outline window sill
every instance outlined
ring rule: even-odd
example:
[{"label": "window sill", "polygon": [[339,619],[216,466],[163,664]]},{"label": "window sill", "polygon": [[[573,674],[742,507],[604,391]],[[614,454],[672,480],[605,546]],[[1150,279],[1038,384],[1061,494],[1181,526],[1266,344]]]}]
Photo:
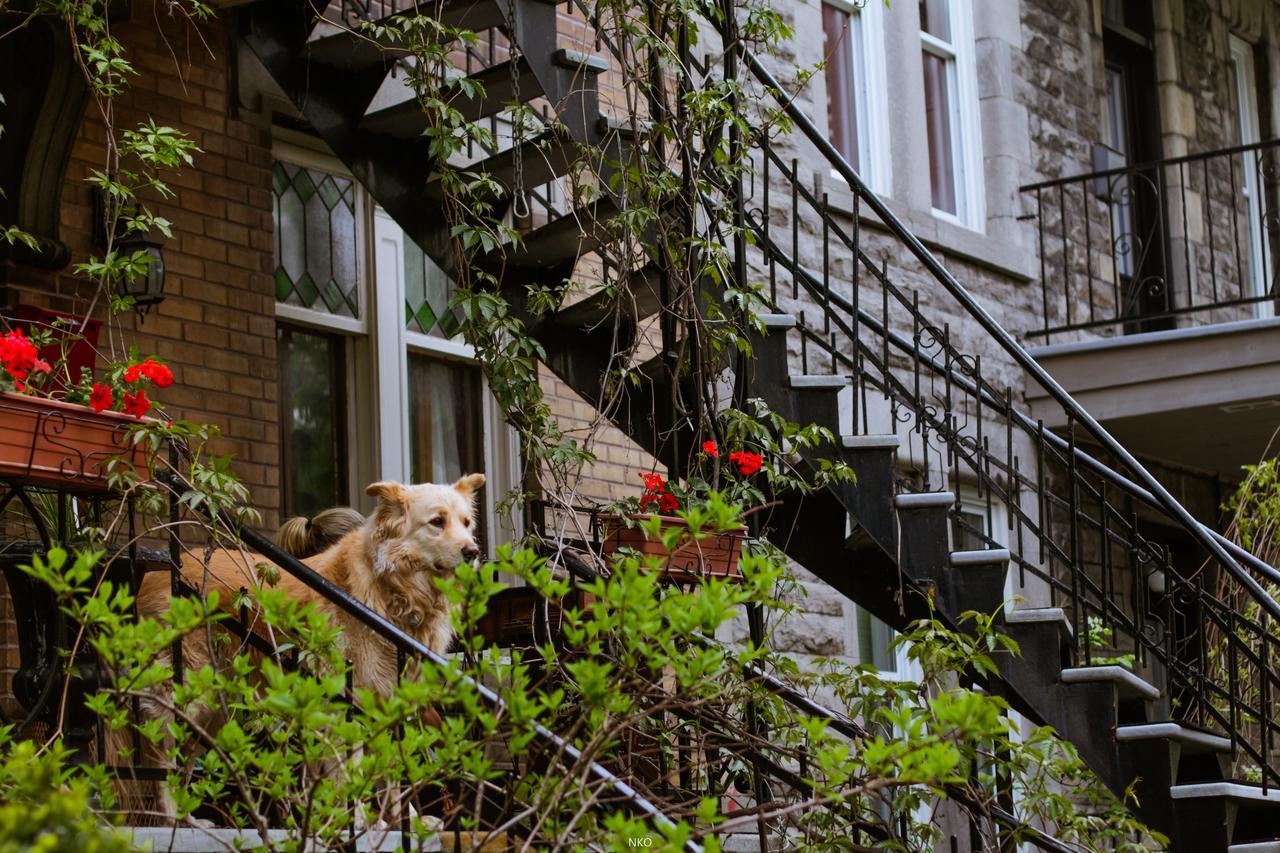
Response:
[{"label": "window sill", "polygon": [[[892,198],[880,195],[887,207],[931,250],[1005,275],[1020,283],[1032,282],[1039,274],[1035,253],[991,235],[971,229],[949,215],[915,210]],[[841,176],[835,175],[825,181],[817,174],[817,195],[827,191],[829,208],[835,213],[850,217],[853,207],[853,194]],[[888,233],[879,219],[868,213],[864,207],[860,210],[859,225]]]}]

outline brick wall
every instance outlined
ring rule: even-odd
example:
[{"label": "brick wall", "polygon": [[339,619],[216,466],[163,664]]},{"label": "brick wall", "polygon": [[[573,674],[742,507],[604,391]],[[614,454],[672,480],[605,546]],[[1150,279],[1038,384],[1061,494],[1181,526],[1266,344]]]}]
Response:
[{"label": "brick wall", "polygon": [[[117,316],[127,341],[166,360],[175,371],[175,385],[155,394],[169,416],[216,424],[225,434],[211,451],[235,454],[237,471],[253,491],[253,503],[272,511],[279,503],[271,194],[270,149],[266,133],[228,116],[228,34],[218,25],[202,28],[199,35],[208,49],[194,47],[195,34],[182,32],[166,18],[161,33],[150,18],[116,27],[139,73],[116,104],[116,129],[130,128],[148,118],[186,132],[202,150],[192,167],[162,176],[176,194],[170,200],[151,200],[153,209],[173,223],[173,237],[164,243],[166,298],[141,321],[131,314]],[[62,238],[71,249],[73,265],[95,252],[90,231],[93,220],[88,175],[105,164],[105,128],[95,108],[91,104],[73,151],[63,190]],[[74,311],[86,311],[91,290],[67,268],[57,275],[35,275],[11,287],[6,299]],[[164,38],[178,45],[192,44],[176,63]]]},{"label": "brick wall", "polygon": [[[188,33],[162,15],[160,32],[151,16],[114,26],[138,72],[116,104],[116,129],[129,128],[148,118],[186,132],[202,149],[193,166],[163,178],[176,193],[170,200],[153,200],[154,211],[172,221],[174,235],[164,245],[166,299],[139,322],[131,313],[118,318],[128,342],[167,361],[174,370],[175,384],[154,394],[168,416],[218,425],[224,435],[209,450],[235,456],[235,469],[252,491],[252,502],[263,510],[265,526],[274,527],[279,503],[278,458],[270,148],[266,133],[228,115],[229,35],[219,23]],[[85,177],[104,165],[106,132],[102,120],[91,103],[74,147],[62,194],[62,238],[71,249],[73,265],[93,253],[91,195]],[[80,313],[88,310],[93,290],[73,275],[70,266],[56,275],[12,271],[4,305],[27,303]],[[17,653],[11,602],[0,580],[0,705],[5,705]]]}]

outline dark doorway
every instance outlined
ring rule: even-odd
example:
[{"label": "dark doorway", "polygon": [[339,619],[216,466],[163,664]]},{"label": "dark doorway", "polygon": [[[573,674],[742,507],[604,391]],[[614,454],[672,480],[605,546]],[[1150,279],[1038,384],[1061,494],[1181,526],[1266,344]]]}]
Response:
[{"label": "dark doorway", "polygon": [[1161,158],[1161,135],[1152,42],[1153,24],[1150,2],[1103,3],[1103,34],[1105,69],[1105,88],[1102,138],[1095,152],[1095,167],[1099,170],[1125,169],[1100,181],[1099,192],[1109,202],[1113,257],[1117,282],[1118,314],[1125,319],[1125,334],[1172,328],[1172,296],[1166,273],[1168,235],[1163,207],[1164,177],[1159,167],[1139,167]]}]

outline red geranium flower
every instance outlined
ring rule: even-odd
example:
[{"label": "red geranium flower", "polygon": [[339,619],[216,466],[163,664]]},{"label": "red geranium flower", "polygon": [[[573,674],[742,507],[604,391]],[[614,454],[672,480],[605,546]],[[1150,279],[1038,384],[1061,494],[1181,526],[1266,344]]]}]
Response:
[{"label": "red geranium flower", "polygon": [[659,510],[663,512],[672,512],[679,509],[679,501],[675,495],[671,494],[663,494],[659,501]]},{"label": "red geranium flower", "polygon": [[748,476],[758,472],[762,465],[763,457],[761,454],[752,453],[747,451],[738,451],[730,454],[729,459],[738,466],[740,474],[744,476]]},{"label": "red geranium flower", "polygon": [[662,494],[665,490],[665,482],[661,475],[655,474],[648,474],[641,472],[641,476],[644,482],[646,492],[650,492],[656,494]]},{"label": "red geranium flower", "polygon": [[135,394],[125,393],[124,398],[124,412],[135,417],[140,419],[150,410],[152,403],[147,399],[145,390],[140,390]]},{"label": "red geranium flower", "polygon": [[144,362],[129,366],[126,370],[124,376],[126,382],[133,383],[144,377],[154,382],[156,386],[162,388],[169,387],[173,382],[173,374],[169,367],[148,357]]},{"label": "red geranium flower", "polygon": [[105,385],[95,383],[92,388],[89,400],[91,406],[95,412],[100,412],[113,407],[114,401],[111,388]]},{"label": "red geranium flower", "polygon": [[702,443],[702,452],[713,458],[718,457],[718,449],[715,442],[710,440]]},{"label": "red geranium flower", "polygon": [[10,332],[0,338],[0,362],[14,379],[17,386],[21,389],[25,380],[32,370],[43,366],[47,371],[48,365],[37,358],[38,350],[25,336],[21,329]]}]

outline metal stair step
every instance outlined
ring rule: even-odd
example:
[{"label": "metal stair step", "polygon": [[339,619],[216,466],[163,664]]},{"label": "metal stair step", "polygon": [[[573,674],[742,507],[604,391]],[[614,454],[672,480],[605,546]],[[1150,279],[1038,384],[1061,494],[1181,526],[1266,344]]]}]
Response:
[{"label": "metal stair step", "polygon": [[[400,47],[396,38],[386,37],[376,40],[347,26],[322,19],[317,21],[308,38],[306,49],[308,57],[314,61],[352,70],[365,70],[392,57],[407,55],[408,51]],[[506,24],[505,9],[495,0],[445,0],[431,13],[444,27],[469,29],[477,32]],[[376,23],[382,26],[395,25],[395,20],[406,12],[400,12],[380,18]]]},{"label": "metal stair step", "polygon": [[600,74],[608,69],[607,59],[592,54],[566,48],[562,48],[555,51],[553,55],[553,63],[561,67],[593,74]]},{"label": "metal stair step", "polygon": [[1114,684],[1121,700],[1143,699],[1153,701],[1160,698],[1161,694],[1160,690],[1129,670],[1115,665],[1068,668],[1062,671],[1060,678],[1063,684],[1080,684],[1109,682]]},{"label": "metal stair step", "polygon": [[355,32],[351,28],[321,19],[311,31],[304,49],[305,54],[310,61],[354,72],[365,71],[378,66],[385,66],[392,60],[409,56],[409,50],[399,46],[394,38],[373,39]]},{"label": "metal stair step", "polygon": [[573,259],[598,247],[605,237],[603,221],[616,214],[617,208],[610,198],[602,198],[561,217],[525,234],[519,247],[509,251],[508,260],[511,265],[521,267],[545,267]]},{"label": "metal stair step", "polygon": [[[509,191],[514,182],[518,149],[523,149],[519,154],[523,166],[525,187],[531,189],[567,173],[576,157],[576,146],[563,131],[553,128],[525,141],[522,146],[513,146],[477,162],[461,168],[462,173],[486,174]],[[428,180],[426,193],[429,198],[440,199],[444,193],[438,175]]]},{"label": "metal stair step", "polygon": [[894,506],[900,510],[910,510],[951,507],[957,501],[953,492],[921,492],[919,493],[908,493],[896,495],[894,499]]},{"label": "metal stair step", "polygon": [[791,388],[798,390],[839,390],[849,385],[849,380],[843,376],[823,375],[792,374],[789,378]]},{"label": "metal stair step", "polygon": [[607,135],[613,133],[633,138],[637,136],[646,134],[652,129],[653,125],[652,121],[622,119],[609,115],[601,115],[597,122],[597,130],[602,134]]},{"label": "metal stair step", "polygon": [[1171,786],[1170,795],[1173,800],[1212,798],[1220,798],[1245,803],[1280,805],[1280,791],[1273,786],[1264,791],[1260,786],[1228,781],[1204,782]]},{"label": "metal stair step", "polygon": [[997,565],[1006,564],[1010,561],[1010,553],[1008,549],[981,549],[977,550],[955,551],[950,553],[949,559],[950,565],[957,568],[971,566]]},{"label": "metal stair step", "polygon": [[901,444],[900,439],[895,435],[843,435],[841,439],[841,446],[847,449],[879,449],[896,450]]},{"label": "metal stair step", "polygon": [[[517,99],[511,76],[511,60],[507,60],[468,75],[469,79],[480,84],[485,92],[482,96],[472,98],[461,94],[451,100],[451,105],[469,121],[477,121],[500,112]],[[414,139],[421,135],[426,123],[422,109],[416,98],[411,97],[390,107],[366,114],[361,121],[361,129],[399,139]],[[519,101],[526,102],[544,94],[541,84],[533,74],[525,57],[521,56],[516,59],[519,76]]]},{"label": "metal stair step", "polygon": [[1147,724],[1127,725],[1117,727],[1115,735],[1117,741],[1126,742],[1153,740],[1168,740],[1180,742],[1183,752],[1189,754],[1197,754],[1213,752],[1231,752],[1231,740],[1223,736],[1186,727],[1174,722],[1160,722]]},{"label": "metal stair step", "polygon": [[[589,295],[557,312],[555,322],[563,328],[577,330],[592,327],[611,317],[616,309],[620,297],[607,293]],[[656,314],[662,307],[659,272],[657,266],[650,265],[631,274],[628,289],[634,301],[634,320],[642,321]]]},{"label": "metal stair step", "polygon": [[1048,607],[1044,608],[1016,608],[1005,611],[1004,620],[1007,624],[1022,624],[1055,623],[1059,625],[1062,632],[1069,638],[1074,635],[1074,629],[1062,608],[1058,607]]},{"label": "metal stair step", "polygon": [[771,330],[782,329],[789,329],[797,327],[797,319],[795,315],[791,314],[760,314],[756,317],[764,327]]}]

